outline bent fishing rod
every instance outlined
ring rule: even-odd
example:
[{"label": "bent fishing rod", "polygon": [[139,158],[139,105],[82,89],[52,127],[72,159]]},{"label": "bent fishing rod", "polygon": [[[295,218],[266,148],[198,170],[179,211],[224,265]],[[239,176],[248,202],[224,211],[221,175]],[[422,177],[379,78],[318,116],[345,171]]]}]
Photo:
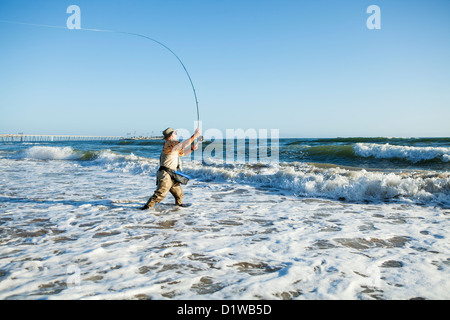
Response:
[{"label": "bent fishing rod", "polygon": [[[100,29],[84,28],[71,29],[74,30],[78,30],[96,32],[101,32],[121,34],[129,35],[143,38],[151,41],[161,46],[167,50],[178,60],[186,74],[190,83],[194,96],[196,106],[197,118],[197,129],[200,125],[200,119],[198,101],[196,91],[192,80],[190,75],[181,59],[179,58],[177,54],[166,45],[159,41],[155,39],[141,34],[130,32]],[[13,24],[32,26],[37,27],[41,27],[61,29],[67,29],[66,27],[50,25],[29,23],[13,21],[0,20],[0,23]],[[197,140],[199,141],[203,141],[203,136],[199,136]]]}]

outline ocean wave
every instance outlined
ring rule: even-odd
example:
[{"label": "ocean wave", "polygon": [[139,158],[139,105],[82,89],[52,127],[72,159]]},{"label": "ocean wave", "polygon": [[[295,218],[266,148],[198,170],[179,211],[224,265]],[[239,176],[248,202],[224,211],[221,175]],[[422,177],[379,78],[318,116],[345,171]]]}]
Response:
[{"label": "ocean wave", "polygon": [[314,138],[296,139],[292,141],[287,142],[286,145],[292,146],[293,145],[301,145],[310,143],[319,144],[341,144],[343,143],[348,144],[362,142],[368,142],[377,143],[384,142],[392,140],[390,139],[398,140],[398,138],[382,137],[338,137],[336,138]]},{"label": "ocean wave", "polygon": [[378,171],[369,171],[362,169],[348,169],[330,165],[297,163],[228,165],[221,164],[208,166],[193,162],[185,164],[185,170],[191,175],[207,181],[222,181],[242,183],[268,188],[285,190],[299,196],[310,197],[320,197],[352,201],[392,201],[403,200],[426,204],[431,203],[448,206],[450,205],[450,174],[427,171],[392,172]]},{"label": "ocean wave", "polygon": [[385,144],[378,144],[358,143],[353,146],[355,155],[362,157],[372,157],[380,159],[400,159],[415,163],[434,160],[445,162],[450,162],[450,148],[446,147],[425,147],[403,146],[391,145],[387,143]]},{"label": "ocean wave", "polygon": [[27,159],[44,160],[76,160],[80,158],[80,155],[75,152],[71,147],[59,147],[39,146],[35,146],[25,150],[24,152],[19,154],[19,156]]},{"label": "ocean wave", "polygon": [[39,160],[70,160],[87,161],[91,161],[104,158],[108,154],[113,154],[111,150],[101,150],[97,151],[91,150],[86,151],[74,149],[71,147],[62,147],[40,146],[36,146],[17,152],[12,158]]},{"label": "ocean wave", "polygon": [[[194,179],[205,182],[230,183],[246,184],[274,191],[281,190],[294,195],[306,197],[318,197],[351,201],[396,201],[401,200],[424,204],[433,204],[446,207],[450,206],[450,173],[440,173],[429,171],[416,171],[392,172],[377,170],[368,170],[357,168],[345,168],[333,165],[311,164],[299,162],[262,164],[263,163],[229,163],[209,159],[208,164],[197,161],[183,161],[184,172]],[[69,147],[53,147],[35,146],[24,151],[23,158],[43,160],[76,160],[88,165],[100,166],[105,170],[136,175],[145,175],[154,176],[159,165],[159,160],[136,156],[132,154],[118,154],[108,149],[97,151],[83,151],[75,150]],[[377,150],[371,144],[369,150]],[[414,160],[420,155],[413,154]],[[363,150],[368,145],[359,147]]]},{"label": "ocean wave", "polygon": [[444,137],[434,138],[432,137],[422,138],[411,137],[407,138],[395,137],[338,137],[336,138],[307,138],[287,139],[286,145],[299,145],[311,143],[318,144],[343,144],[366,143],[379,143],[404,144],[449,144],[450,142],[450,137]]},{"label": "ocean wave", "polygon": [[353,147],[350,145],[321,145],[319,146],[307,146],[307,148],[303,150],[306,154],[310,156],[331,157],[338,157],[345,158],[354,157],[355,153]]},{"label": "ocean wave", "polygon": [[320,145],[316,146],[306,145],[293,145],[288,148],[281,151],[280,154],[289,156],[291,154],[301,159],[320,159],[325,161],[334,159],[349,160],[360,158],[394,159],[416,164],[420,162],[450,162],[450,147],[425,147],[411,146],[371,143],[356,143],[349,145]]},{"label": "ocean wave", "polygon": [[136,174],[147,174],[155,172],[158,160],[140,157],[138,157],[132,153],[128,154],[121,154],[114,152],[109,149],[97,150],[86,150],[88,151],[74,149],[70,147],[35,146],[21,152],[15,156],[15,158],[37,160],[64,160],[77,161],[85,165],[99,165],[104,167],[105,169],[120,172]]},{"label": "ocean wave", "polygon": [[88,151],[74,149],[71,147],[61,147],[39,146],[35,146],[19,152],[12,157],[20,159],[43,160],[65,160],[88,161],[99,163],[108,163],[113,161],[126,160],[133,160],[135,159],[133,154],[127,155],[122,155],[114,152],[109,149],[97,150],[86,150]]}]

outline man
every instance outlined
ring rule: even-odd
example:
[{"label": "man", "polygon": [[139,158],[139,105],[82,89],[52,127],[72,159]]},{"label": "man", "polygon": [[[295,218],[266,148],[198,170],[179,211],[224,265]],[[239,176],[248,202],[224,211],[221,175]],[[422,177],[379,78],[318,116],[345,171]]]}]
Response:
[{"label": "man", "polygon": [[156,203],[160,203],[166,196],[169,192],[174,196],[176,205],[183,206],[182,202],[184,194],[179,182],[175,182],[167,171],[166,168],[170,170],[181,170],[181,161],[180,156],[188,155],[198,148],[197,144],[190,145],[194,142],[194,140],[200,136],[200,129],[197,128],[194,135],[182,142],[177,140],[177,133],[173,128],[168,128],[162,132],[163,134],[165,142],[160,158],[160,167],[157,174],[157,189],[142,209],[145,210],[153,207]]}]

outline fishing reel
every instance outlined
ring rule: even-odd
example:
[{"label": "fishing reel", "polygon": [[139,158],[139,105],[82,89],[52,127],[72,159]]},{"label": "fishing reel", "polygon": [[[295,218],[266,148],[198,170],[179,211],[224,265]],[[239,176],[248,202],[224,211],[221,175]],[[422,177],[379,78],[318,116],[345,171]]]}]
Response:
[{"label": "fishing reel", "polygon": [[197,139],[198,142],[203,142],[204,141],[204,137],[203,136],[199,136]]}]

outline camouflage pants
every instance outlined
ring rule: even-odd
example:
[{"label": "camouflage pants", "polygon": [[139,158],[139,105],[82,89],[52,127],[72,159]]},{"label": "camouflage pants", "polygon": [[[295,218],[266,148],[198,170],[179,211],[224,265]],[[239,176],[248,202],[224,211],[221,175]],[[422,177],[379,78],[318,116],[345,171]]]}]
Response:
[{"label": "camouflage pants", "polygon": [[184,193],[179,182],[174,182],[168,173],[164,171],[158,171],[157,178],[157,188],[153,195],[149,199],[146,206],[153,207],[157,203],[159,203],[166,197],[169,192],[174,196],[176,205],[181,205],[183,199]]}]

